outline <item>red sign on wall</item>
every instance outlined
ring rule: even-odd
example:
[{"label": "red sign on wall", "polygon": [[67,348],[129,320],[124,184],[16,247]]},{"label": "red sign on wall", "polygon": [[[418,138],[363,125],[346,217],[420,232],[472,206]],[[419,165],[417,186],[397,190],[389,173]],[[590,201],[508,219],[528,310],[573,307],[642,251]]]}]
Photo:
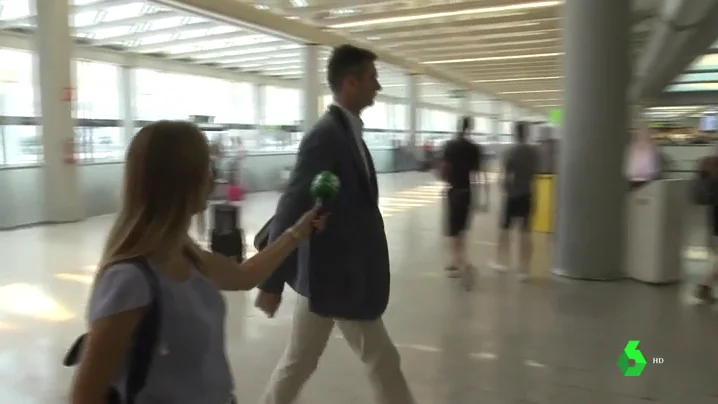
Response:
[{"label": "red sign on wall", "polygon": [[75,88],[71,87],[64,87],[62,91],[62,101],[68,102],[70,101],[74,101],[75,99],[76,92]]},{"label": "red sign on wall", "polygon": [[66,164],[76,164],[75,151],[75,143],[73,139],[67,139],[63,145],[63,159]]}]

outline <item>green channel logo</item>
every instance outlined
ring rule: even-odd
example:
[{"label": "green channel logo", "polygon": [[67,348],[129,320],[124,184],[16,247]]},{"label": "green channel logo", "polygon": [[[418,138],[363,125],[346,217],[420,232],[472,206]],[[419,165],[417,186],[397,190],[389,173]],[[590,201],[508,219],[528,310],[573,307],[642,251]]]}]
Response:
[{"label": "green channel logo", "polygon": [[[618,360],[617,364],[624,376],[631,377],[640,376],[643,372],[647,363],[647,362],[641,351],[637,349],[640,342],[639,340],[630,340],[626,345],[621,355]],[[630,364],[632,360],[634,364]]]}]

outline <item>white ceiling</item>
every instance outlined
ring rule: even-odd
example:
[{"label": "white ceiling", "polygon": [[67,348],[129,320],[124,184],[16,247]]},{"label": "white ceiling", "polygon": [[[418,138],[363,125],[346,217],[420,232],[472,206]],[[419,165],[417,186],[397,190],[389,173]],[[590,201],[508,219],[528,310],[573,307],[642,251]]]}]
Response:
[{"label": "white ceiling", "polygon": [[[414,60],[450,70],[468,81],[491,84],[491,88],[510,96],[519,95],[526,105],[545,110],[560,106],[562,98],[561,62],[562,50],[560,21],[562,1],[515,0],[261,0],[255,2],[245,1],[262,9],[338,32],[355,39],[371,42],[374,46]],[[296,43],[160,6],[150,1],[112,0],[72,0],[75,36],[94,45],[115,47],[137,53],[158,55],[166,58],[289,79],[302,77],[301,45]],[[0,29],[32,29],[36,21],[29,11],[28,0],[0,0]],[[635,0],[634,44],[637,52],[647,38],[651,26],[650,17],[663,0]],[[380,65],[380,79],[387,95],[404,96],[406,79],[404,73],[388,65]],[[420,93],[424,97],[447,98],[451,85],[423,79]]]}]

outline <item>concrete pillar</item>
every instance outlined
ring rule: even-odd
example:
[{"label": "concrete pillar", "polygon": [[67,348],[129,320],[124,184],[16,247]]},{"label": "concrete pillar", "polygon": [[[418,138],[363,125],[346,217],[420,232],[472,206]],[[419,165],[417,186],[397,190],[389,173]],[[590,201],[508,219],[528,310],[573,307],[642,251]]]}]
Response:
[{"label": "concrete pillar", "polygon": [[135,74],[135,68],[132,63],[127,63],[120,67],[119,94],[121,98],[121,109],[123,121],[123,133],[125,141],[125,145],[128,146],[136,132],[138,128],[135,127],[136,114],[135,101],[137,99],[136,95]]},{"label": "concrete pillar", "polygon": [[501,133],[502,117],[502,103],[497,100],[490,100],[490,125],[491,129],[490,134],[490,142],[491,146],[495,152],[500,152],[502,147],[499,143]]},{"label": "concrete pillar", "polygon": [[254,124],[259,127],[265,124],[265,117],[266,91],[266,87],[264,84],[254,83],[254,96],[253,100],[254,104]]},{"label": "concrete pillar", "polygon": [[417,150],[418,145],[419,119],[419,87],[418,83],[419,79],[418,75],[411,73],[407,75],[406,107],[407,121],[407,145],[413,150]]},{"label": "concrete pillar", "polygon": [[459,100],[459,107],[460,115],[463,116],[471,116],[473,115],[471,111],[471,94],[469,91],[465,91],[463,95]]},{"label": "concrete pillar", "polygon": [[624,210],[627,186],[623,173],[625,148],[627,144],[628,88],[630,77],[630,31],[631,3],[624,0],[571,0],[564,3],[564,68],[565,108],[559,170],[559,202],[556,259],[556,273],[573,278],[597,280],[614,280],[624,276],[625,215]]},{"label": "concrete pillar", "polygon": [[320,86],[319,74],[320,70],[319,65],[319,46],[315,44],[305,44],[303,51],[303,91],[302,95],[303,105],[303,112],[302,119],[303,125],[302,130],[307,131],[311,126],[315,124],[319,117],[319,106],[321,89]]},{"label": "concrete pillar", "polygon": [[31,4],[35,6],[37,18],[36,41],[36,75],[39,85],[36,86],[40,101],[41,128],[44,153],[44,184],[45,220],[54,223],[71,222],[81,220],[84,216],[80,191],[77,165],[73,160],[74,125],[73,118],[73,105],[76,93],[72,77],[72,54],[74,45],[70,33],[68,0],[36,0]]}]

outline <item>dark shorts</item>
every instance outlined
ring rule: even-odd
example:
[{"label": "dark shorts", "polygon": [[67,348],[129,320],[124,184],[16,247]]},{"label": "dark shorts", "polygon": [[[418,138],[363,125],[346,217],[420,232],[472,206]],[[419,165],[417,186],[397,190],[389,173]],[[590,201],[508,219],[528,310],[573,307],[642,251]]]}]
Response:
[{"label": "dark shorts", "polygon": [[447,210],[446,236],[451,237],[456,237],[462,235],[468,229],[470,214],[472,207],[472,202],[471,191],[468,189],[449,189],[446,194],[446,212]]},{"label": "dark shorts", "polygon": [[709,206],[708,207],[708,224],[711,231],[713,237],[718,237],[718,204],[714,204]]},{"label": "dark shorts", "polygon": [[524,195],[520,196],[507,197],[504,201],[501,218],[500,229],[509,229],[514,222],[519,222],[521,230],[529,231],[530,229],[532,214],[532,195]]}]

